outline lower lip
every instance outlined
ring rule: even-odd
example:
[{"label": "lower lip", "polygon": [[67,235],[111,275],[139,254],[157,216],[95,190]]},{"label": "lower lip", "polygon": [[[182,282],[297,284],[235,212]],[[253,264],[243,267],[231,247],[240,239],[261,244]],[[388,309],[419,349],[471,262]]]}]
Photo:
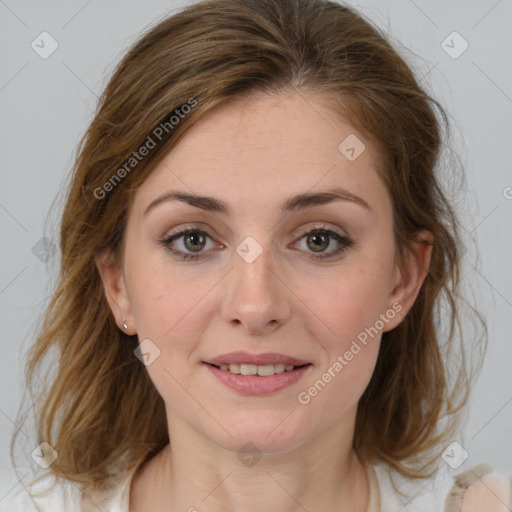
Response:
[{"label": "lower lip", "polygon": [[222,370],[214,366],[205,363],[208,368],[213,374],[221,382],[228,387],[242,394],[252,396],[267,395],[278,391],[299,381],[312,365],[306,365],[291,371],[264,377],[256,375],[246,376],[232,373],[226,370]]}]

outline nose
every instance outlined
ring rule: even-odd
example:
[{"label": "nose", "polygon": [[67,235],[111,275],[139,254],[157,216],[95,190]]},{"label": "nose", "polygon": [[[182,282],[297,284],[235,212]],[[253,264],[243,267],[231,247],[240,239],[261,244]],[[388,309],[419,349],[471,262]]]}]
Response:
[{"label": "nose", "polygon": [[272,256],[269,250],[264,250],[253,260],[244,258],[239,253],[233,252],[233,269],[229,274],[227,286],[222,301],[222,317],[233,326],[244,330],[244,334],[255,336],[264,336],[271,333],[288,321],[291,309],[289,301],[290,293],[285,281],[276,268],[272,261]]}]

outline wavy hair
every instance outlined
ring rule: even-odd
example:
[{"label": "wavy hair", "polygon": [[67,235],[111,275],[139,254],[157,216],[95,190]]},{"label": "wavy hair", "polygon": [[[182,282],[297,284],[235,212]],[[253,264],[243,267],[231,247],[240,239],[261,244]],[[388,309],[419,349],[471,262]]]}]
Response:
[{"label": "wavy hair", "polygon": [[[107,248],[120,255],[127,216],[135,192],[158,163],[199,119],[216,107],[250,91],[277,92],[290,89],[315,95],[372,140],[381,154],[381,174],[392,199],[397,253],[402,256],[420,230],[428,230],[435,236],[430,268],[416,301],[401,324],[384,334],[375,370],[358,406],[354,446],[363,461],[382,459],[410,478],[429,476],[436,458],[455,429],[460,412],[467,399],[471,376],[461,339],[460,232],[457,216],[442,189],[438,172],[444,128],[448,131],[448,119],[440,104],[422,89],[409,66],[378,29],[351,8],[329,0],[205,0],[157,22],[131,48],[118,65],[99,100],[95,116],[80,143],[66,196],[60,231],[60,275],[27,363],[27,386],[34,390],[38,438],[51,444],[60,455],[50,467],[52,473],[81,484],[100,483],[123,467],[132,468],[142,464],[169,443],[164,404],[143,366],[133,354],[139,340],[120,331],[107,304],[94,257]],[[177,111],[188,112],[129,173],[120,171],[151,133]],[[57,353],[52,372],[44,380],[42,362]],[[448,367],[448,354],[458,354],[458,367]],[[114,174],[123,178],[114,183]]]}]

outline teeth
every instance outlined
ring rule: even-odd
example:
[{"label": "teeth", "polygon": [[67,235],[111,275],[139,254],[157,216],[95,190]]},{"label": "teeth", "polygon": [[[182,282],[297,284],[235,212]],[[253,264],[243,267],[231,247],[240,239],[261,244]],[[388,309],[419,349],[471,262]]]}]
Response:
[{"label": "teeth", "polygon": [[241,364],[240,367],[240,373],[243,375],[256,375],[259,368],[255,365],[247,364]]},{"label": "teeth", "polygon": [[241,373],[240,369],[240,365],[238,364],[230,364],[229,367],[229,371],[233,373],[239,374]]},{"label": "teeth", "polygon": [[264,366],[258,366],[257,369],[257,374],[260,376],[269,376],[274,375],[275,372],[274,365],[266,365]]},{"label": "teeth", "polygon": [[221,364],[219,369],[233,373],[248,376],[254,375],[263,376],[271,376],[275,374],[292,371],[295,367],[292,365],[277,364],[273,365],[263,365],[259,366],[251,364],[231,364]]}]

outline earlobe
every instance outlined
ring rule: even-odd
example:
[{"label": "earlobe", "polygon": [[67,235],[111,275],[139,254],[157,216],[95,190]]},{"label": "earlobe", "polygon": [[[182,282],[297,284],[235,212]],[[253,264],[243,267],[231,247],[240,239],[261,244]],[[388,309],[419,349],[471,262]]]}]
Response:
[{"label": "earlobe", "polygon": [[411,243],[411,247],[406,251],[402,264],[396,268],[395,279],[389,299],[389,308],[393,307],[393,304],[401,304],[400,312],[392,321],[387,324],[385,331],[388,331],[399,325],[413,305],[427,276],[429,270],[434,241],[433,235],[429,231],[423,230],[417,236],[414,242]]},{"label": "earlobe", "polygon": [[119,265],[111,251],[107,249],[98,254],[95,259],[96,265],[103,284],[105,296],[118,326],[123,332],[133,335],[136,331],[129,298],[123,274]]}]

